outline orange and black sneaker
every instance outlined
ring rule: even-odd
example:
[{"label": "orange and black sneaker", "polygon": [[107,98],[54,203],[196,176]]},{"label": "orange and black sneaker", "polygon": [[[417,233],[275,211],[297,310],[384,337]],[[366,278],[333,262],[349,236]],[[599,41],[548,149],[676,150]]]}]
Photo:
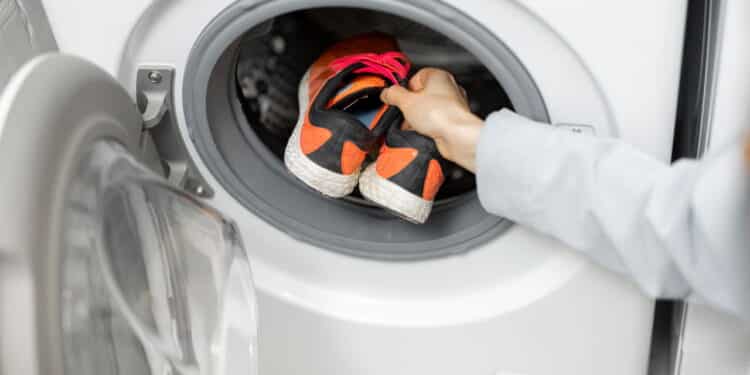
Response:
[{"label": "orange and black sneaker", "polygon": [[414,131],[402,129],[400,124],[390,128],[386,136],[378,157],[375,162],[367,167],[360,177],[359,188],[364,197],[386,208],[409,221],[420,224],[424,223],[429,216],[435,197],[444,181],[443,168],[444,160],[439,153],[433,140],[419,134]]},{"label": "orange and black sneaker", "polygon": [[410,62],[398,49],[397,42],[391,37],[381,34],[366,34],[342,41],[327,50],[309,69],[301,81],[298,94],[300,113],[295,129],[287,144],[284,157],[285,163],[289,171],[309,186],[327,196],[339,198],[350,194],[357,184],[362,166],[368,153],[375,150],[391,125],[403,121],[399,109],[384,104],[379,100],[380,92],[387,86],[405,82],[410,68]]}]

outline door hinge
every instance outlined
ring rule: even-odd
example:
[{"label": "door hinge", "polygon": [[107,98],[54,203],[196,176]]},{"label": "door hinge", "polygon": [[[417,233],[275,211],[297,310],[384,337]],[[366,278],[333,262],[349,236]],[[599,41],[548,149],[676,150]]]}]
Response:
[{"label": "door hinge", "polygon": [[213,197],[214,192],[199,173],[192,161],[178,127],[174,111],[173,100],[174,69],[170,67],[156,66],[143,66],[138,69],[136,80],[136,86],[137,104],[143,118],[143,132],[141,145],[145,148],[153,147],[161,160],[162,167],[169,182],[177,186],[201,197],[208,198]]}]

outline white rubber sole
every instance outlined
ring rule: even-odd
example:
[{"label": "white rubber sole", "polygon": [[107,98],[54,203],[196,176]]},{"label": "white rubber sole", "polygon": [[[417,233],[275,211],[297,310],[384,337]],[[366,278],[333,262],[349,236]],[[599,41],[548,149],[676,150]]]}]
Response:
[{"label": "white rubber sole", "polygon": [[306,114],[308,103],[309,71],[303,76],[298,91],[298,96],[300,111],[297,123],[285,149],[284,160],[286,166],[290,172],[307,185],[325,195],[334,198],[340,198],[350,194],[354,189],[358,182],[360,173],[360,169],[349,175],[340,174],[329,170],[319,165],[303,154],[300,143],[301,131]]},{"label": "white rubber sole", "polygon": [[372,162],[361,175],[359,182],[359,189],[361,193],[365,198],[378,204],[411,222],[419,224],[423,224],[429,216],[433,205],[433,201],[428,201],[412,193],[398,185],[378,175],[376,169],[376,164]]}]

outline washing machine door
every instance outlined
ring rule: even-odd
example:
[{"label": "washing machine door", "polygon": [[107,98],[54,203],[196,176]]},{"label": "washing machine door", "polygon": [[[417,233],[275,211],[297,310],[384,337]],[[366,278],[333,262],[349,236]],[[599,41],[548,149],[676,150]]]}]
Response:
[{"label": "washing machine door", "polygon": [[144,142],[141,117],[130,97],[108,74],[81,59],[56,54],[38,57],[29,62],[12,78],[0,100],[0,346],[0,373],[7,375],[34,374],[256,374],[256,307],[248,260],[235,225],[223,215],[188,194],[173,187],[148,165],[154,165],[142,151]]}]

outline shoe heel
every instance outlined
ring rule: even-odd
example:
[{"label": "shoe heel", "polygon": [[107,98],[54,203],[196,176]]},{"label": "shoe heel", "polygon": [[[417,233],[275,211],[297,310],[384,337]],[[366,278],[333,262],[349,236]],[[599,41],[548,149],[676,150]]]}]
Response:
[{"label": "shoe heel", "polygon": [[367,167],[360,177],[359,182],[359,187],[360,191],[365,198],[385,208],[408,221],[418,224],[425,223],[430,214],[433,205],[433,201],[428,201],[412,193],[395,183],[378,175],[375,162]]},{"label": "shoe heel", "polygon": [[340,198],[352,193],[357,184],[359,177],[359,170],[350,175],[336,173],[320,166],[311,160],[302,152],[300,144],[300,136],[308,101],[309,70],[303,77],[299,85],[298,94],[298,99],[300,106],[300,112],[297,123],[285,149],[284,160],[287,169],[300,180],[308,186],[325,195],[334,198]]},{"label": "shoe heel", "polygon": [[359,179],[359,170],[349,175],[340,174],[331,171],[318,165],[302,153],[299,143],[299,135],[302,124],[298,124],[293,133],[285,149],[284,160],[287,169],[300,180],[310,187],[326,196],[334,198],[340,198],[352,193]]}]

